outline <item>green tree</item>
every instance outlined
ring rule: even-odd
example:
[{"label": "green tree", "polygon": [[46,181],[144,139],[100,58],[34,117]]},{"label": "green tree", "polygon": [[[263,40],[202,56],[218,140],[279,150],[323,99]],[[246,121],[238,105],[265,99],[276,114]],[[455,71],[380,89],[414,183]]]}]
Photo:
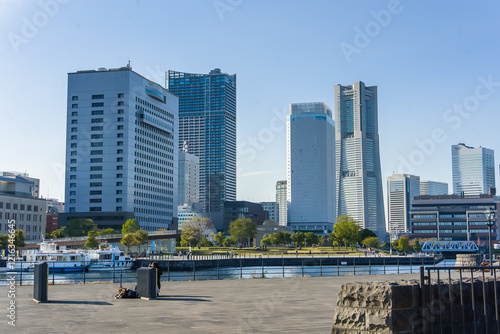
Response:
[{"label": "green tree", "polygon": [[0,248],[6,248],[8,245],[8,235],[6,234],[0,233]]},{"label": "green tree", "polygon": [[202,239],[204,232],[212,228],[213,228],[210,218],[202,217],[192,217],[189,221],[182,223],[181,240],[182,245],[182,240],[187,241],[189,246],[197,246]]},{"label": "green tree", "polygon": [[225,239],[223,242],[223,246],[226,247],[230,247],[234,245],[238,242],[236,238],[232,236],[230,236],[226,238]]},{"label": "green tree", "polygon": [[120,242],[121,242],[123,246],[127,247],[127,253],[130,253],[130,247],[134,246],[138,243],[137,242],[135,235],[131,233],[126,233],[122,238]]},{"label": "green tree", "polygon": [[222,232],[218,232],[218,233],[214,235],[214,239],[216,243],[220,246],[222,245],[224,240],[225,240],[225,236]]},{"label": "green tree", "polygon": [[88,236],[86,241],[84,245],[85,248],[89,249],[93,249],[98,247],[98,243],[96,239],[96,238],[98,234],[96,231],[93,230],[88,232]]},{"label": "green tree", "polygon": [[391,244],[392,246],[395,250],[399,250],[399,239],[394,240]]},{"label": "green tree", "polygon": [[115,230],[111,228],[106,228],[108,229],[103,229],[99,231],[98,230],[98,235],[101,236],[117,234],[117,230],[116,232]]},{"label": "green tree", "polygon": [[25,246],[25,238],[24,231],[22,230],[15,230],[14,233],[15,238],[14,240],[14,244],[17,250]]},{"label": "green tree", "polygon": [[250,239],[255,237],[257,230],[256,224],[252,220],[248,218],[239,218],[230,223],[229,230],[230,235],[236,238],[240,245],[243,239],[249,239],[248,245],[250,243]]},{"label": "green tree", "polygon": [[182,234],[181,237],[180,242],[180,246],[185,247],[190,245],[190,240],[188,240],[188,236],[184,234]]},{"label": "green tree", "polygon": [[308,244],[312,246],[314,244],[318,244],[318,240],[319,240],[317,235],[313,232],[306,232],[305,234],[304,232],[305,240],[305,245],[307,246]]},{"label": "green tree", "polygon": [[398,250],[405,252],[410,251],[411,249],[411,247],[408,236],[404,235],[405,236],[401,236],[399,240],[399,246]]},{"label": "green tree", "polygon": [[321,236],[319,236],[319,238],[318,242],[319,246],[323,246],[325,243],[327,239],[327,237],[323,235]]},{"label": "green tree", "polygon": [[265,237],[264,235],[260,243],[260,244],[265,247],[269,246],[273,244],[272,239],[269,235],[265,235]]},{"label": "green tree", "polygon": [[377,236],[372,230],[368,229],[362,229],[361,232],[360,236],[360,240],[365,240],[366,238],[373,237],[377,237]]},{"label": "green tree", "polygon": [[65,231],[64,233],[65,227],[63,227],[61,228],[56,230],[50,233],[50,238],[56,239],[61,238],[63,238],[65,235]]},{"label": "green tree", "polygon": [[212,247],[213,245],[213,243],[209,241],[206,237],[203,236],[200,241],[199,240],[198,246],[203,247]]},{"label": "green tree", "polygon": [[375,247],[379,247],[380,245],[379,239],[376,237],[368,237],[361,241],[362,242],[360,243],[366,247],[374,248]]},{"label": "green tree", "polygon": [[148,237],[149,235],[147,231],[141,230],[139,230],[135,232],[135,236],[139,250],[139,255],[141,252],[141,245],[146,244],[148,241]]},{"label": "green tree", "polygon": [[339,244],[343,244],[347,247],[348,243],[351,247],[360,241],[361,229],[357,222],[353,220],[349,215],[343,215],[338,217],[333,229],[332,234],[332,240],[336,240]]},{"label": "green tree", "polygon": [[70,237],[87,236],[89,231],[98,229],[96,224],[90,219],[73,219],[68,222],[68,225],[64,228],[63,232],[65,237]]},{"label": "green tree", "polygon": [[416,238],[413,242],[413,250],[418,253],[422,251],[421,244],[420,246],[420,241],[417,239]]},{"label": "green tree", "polygon": [[140,228],[139,223],[134,219],[128,219],[122,226],[122,232],[120,232],[124,235],[137,232]]},{"label": "green tree", "polygon": [[303,232],[299,231],[297,231],[291,235],[291,241],[295,244],[296,248],[298,246],[304,245],[303,244],[305,240],[305,236]]}]

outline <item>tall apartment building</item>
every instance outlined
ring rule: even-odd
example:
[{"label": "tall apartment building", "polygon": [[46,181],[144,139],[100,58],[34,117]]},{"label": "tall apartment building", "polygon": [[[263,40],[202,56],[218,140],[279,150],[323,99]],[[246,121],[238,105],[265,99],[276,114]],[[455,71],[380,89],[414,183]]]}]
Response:
[{"label": "tall apartment building", "polygon": [[287,181],[285,180],[280,180],[282,181],[277,181],[276,186],[276,202],[278,203],[279,211],[278,215],[279,217],[279,225],[282,226],[287,226],[288,224],[288,208],[287,193],[288,195],[287,186]]},{"label": "tall apartment building", "polygon": [[223,74],[220,69],[214,69],[208,74],[197,74],[178,72],[169,70],[166,75],[166,85],[168,90],[179,97],[179,130],[178,149],[182,149],[185,141],[189,142],[189,152],[200,158],[200,201],[206,216],[210,217],[215,227],[220,231],[223,227],[224,201],[236,201],[236,75]]},{"label": "tall apartment building", "polygon": [[276,202],[261,202],[260,204],[262,205],[263,209],[269,213],[269,215],[268,219],[273,221],[275,222],[279,222],[279,204]]},{"label": "tall apartment building", "polygon": [[336,218],[335,205],[335,128],[331,110],[323,103],[298,103],[290,105],[290,114],[287,120],[287,177],[288,193],[287,200],[289,201],[288,224],[293,230],[313,230],[326,232],[332,229]]},{"label": "tall apartment building", "polygon": [[40,241],[44,237],[46,224],[46,200],[34,197],[36,183],[26,177],[15,175],[9,175],[5,176],[0,176],[0,233],[5,234],[9,234],[9,222],[14,225],[14,229],[24,231],[26,241]]},{"label": "tall apartment building", "polygon": [[447,195],[448,193],[448,183],[434,181],[430,181],[426,180],[427,181],[420,181],[420,195]]},{"label": "tall apartment building", "polygon": [[410,218],[411,204],[415,197],[420,195],[420,177],[418,176],[406,174],[395,174],[387,178],[388,206],[389,232],[391,236],[391,239],[395,239],[404,233],[410,232],[411,228],[411,220]]},{"label": "tall apartment building", "polygon": [[452,161],[453,183],[453,190],[454,194],[462,195],[469,195],[490,194],[495,187],[494,151],[483,147],[476,148],[467,146],[460,142],[458,145],[452,145]]},{"label": "tall apartment building", "polygon": [[60,215],[59,224],[64,227],[70,219],[81,218],[90,218],[101,228],[113,228],[119,230],[126,219],[135,218],[139,223],[141,228],[147,231],[176,226],[177,209],[178,165],[178,98],[158,84],[142,77],[128,66],[116,69],[105,69],[82,71],[68,74],[66,164],[65,196],[66,202],[66,212]]},{"label": "tall apartment building", "polygon": [[374,231],[379,237],[385,237],[386,230],[382,186],[379,146],[378,123],[377,90],[376,86],[367,87],[363,82],[358,82],[348,86],[335,85],[335,116],[336,132],[335,139],[336,167],[337,215],[349,215],[363,227]]}]

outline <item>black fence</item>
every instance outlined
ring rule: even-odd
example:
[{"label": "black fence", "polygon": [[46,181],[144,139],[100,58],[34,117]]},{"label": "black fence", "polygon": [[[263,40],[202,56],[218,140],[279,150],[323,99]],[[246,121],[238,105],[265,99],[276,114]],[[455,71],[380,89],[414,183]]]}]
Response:
[{"label": "black fence", "polygon": [[421,315],[421,324],[416,332],[429,333],[500,333],[498,295],[500,287],[497,277],[500,266],[462,267],[420,267]]},{"label": "black fence", "polygon": [[[392,262],[384,259],[356,258],[326,258],[317,257],[313,258],[295,258],[292,263],[285,258],[270,260],[263,258],[252,259],[246,258],[212,260],[208,261],[200,260],[162,261],[158,259],[141,260],[141,265],[146,266],[154,260],[159,262],[163,270],[161,281],[203,280],[242,279],[248,278],[299,277],[308,276],[312,277],[333,276],[389,274],[419,273],[420,267],[428,262],[429,258],[413,258],[406,261],[396,259]],[[65,270],[73,270],[62,272],[58,266],[63,262],[50,262],[49,267],[49,284],[63,284],[109,282],[118,283],[137,282],[136,271],[115,266],[106,270],[95,270],[86,264],[80,268],[70,268]],[[28,268],[29,263],[18,262],[23,270],[12,272],[5,272],[10,276],[15,276],[16,282],[21,285],[33,283],[33,271],[23,271]]]}]

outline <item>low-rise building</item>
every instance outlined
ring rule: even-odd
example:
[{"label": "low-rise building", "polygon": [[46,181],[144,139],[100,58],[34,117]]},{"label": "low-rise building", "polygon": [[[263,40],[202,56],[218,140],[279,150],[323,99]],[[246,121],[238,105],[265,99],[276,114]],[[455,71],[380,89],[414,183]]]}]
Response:
[{"label": "low-rise building", "polygon": [[[491,209],[497,211],[499,207],[500,198],[492,195],[472,195],[466,196],[452,195],[420,196],[416,197],[412,203],[411,216],[411,237],[422,239],[434,239],[446,241],[473,241],[480,245],[488,244],[489,231],[488,222],[489,224],[488,214]],[[492,221],[494,224],[492,228],[492,241],[498,240],[497,216]]]},{"label": "low-rise building", "polygon": [[8,234],[9,224],[14,224],[16,230],[24,230],[25,241],[41,241],[45,233],[46,221],[46,204],[44,199],[40,199],[34,196],[36,194],[35,189],[36,183],[24,177],[15,175],[9,175],[5,176],[0,176],[0,233]]},{"label": "low-rise building", "polygon": [[278,225],[280,223],[272,220],[265,220],[262,225],[258,225],[257,228],[257,232],[254,243],[256,247],[260,247],[261,245],[261,240],[262,240],[264,236],[276,233],[277,232],[285,232],[291,234],[293,233],[290,227]]},{"label": "low-rise building", "polygon": [[224,214],[223,227],[222,231],[226,232],[229,230],[229,226],[231,222],[239,218],[248,218],[252,220],[257,225],[262,225],[264,221],[268,219],[268,212],[264,210],[261,204],[245,201],[225,201],[224,204]]}]

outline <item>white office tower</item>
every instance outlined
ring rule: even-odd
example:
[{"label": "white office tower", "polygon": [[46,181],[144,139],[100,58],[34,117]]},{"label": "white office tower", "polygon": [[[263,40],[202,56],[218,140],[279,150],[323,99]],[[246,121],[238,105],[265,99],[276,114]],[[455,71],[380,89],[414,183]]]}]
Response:
[{"label": "white office tower", "polygon": [[495,184],[494,152],[493,150],[481,147],[476,148],[467,146],[460,142],[458,145],[452,145],[452,162],[453,184],[453,193],[459,195],[467,195],[494,194]]},{"label": "white office tower", "polygon": [[411,204],[414,198],[420,195],[420,177],[418,176],[405,174],[395,174],[387,178],[389,225],[389,229],[392,239],[398,238],[401,234],[410,232],[411,228],[410,223],[411,222],[410,217]]},{"label": "white office tower", "polygon": [[448,183],[433,181],[425,180],[427,181],[420,181],[420,195],[447,195],[448,193]]},{"label": "white office tower", "polygon": [[179,183],[178,189],[179,191],[178,202],[179,206],[185,204],[197,207],[199,206],[200,199],[199,192],[199,182],[200,168],[199,157],[196,156],[185,151],[179,151],[179,175],[178,179]]},{"label": "white office tower", "polygon": [[337,215],[349,215],[359,223],[361,227],[369,229],[376,233],[381,240],[385,237],[386,232],[379,149],[377,91],[377,86],[366,87],[363,82],[358,82],[348,86],[335,85],[336,158],[337,202]]},{"label": "white office tower", "polygon": [[325,232],[332,229],[336,217],[335,202],[335,128],[331,110],[323,103],[303,103],[291,104],[290,111],[287,121],[287,175],[288,193],[287,198],[290,203],[288,215],[289,219],[288,224],[293,230],[308,230]]},{"label": "white office tower", "polygon": [[177,216],[178,158],[178,98],[159,85],[134,72],[129,66],[116,69],[103,69],[68,73],[68,93],[65,197],[67,209],[60,221],[63,226],[70,220],[76,218],[90,218],[101,228],[113,228],[120,231],[123,223],[130,218],[135,218],[143,230],[152,231],[162,228],[176,227]]},{"label": "white office tower", "polygon": [[288,208],[289,204],[287,200],[287,193],[288,195],[287,186],[287,181],[285,180],[280,180],[282,181],[277,181],[276,186],[276,201],[278,204],[278,209],[279,211],[278,216],[279,222],[279,226],[287,226],[288,222]]}]

